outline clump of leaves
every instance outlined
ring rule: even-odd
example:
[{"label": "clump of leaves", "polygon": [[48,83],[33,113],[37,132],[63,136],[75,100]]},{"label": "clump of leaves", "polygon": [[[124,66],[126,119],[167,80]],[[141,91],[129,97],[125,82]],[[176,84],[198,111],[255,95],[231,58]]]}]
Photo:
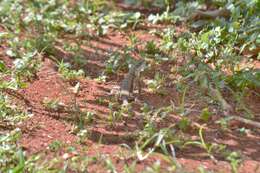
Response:
[{"label": "clump of leaves", "polygon": [[[172,125],[167,127],[162,128],[158,128],[159,123],[164,121],[173,110],[171,106],[159,108],[160,109],[152,109],[148,104],[144,104],[142,108],[144,119],[144,126],[143,130],[139,132],[139,138],[137,143],[141,146],[137,146],[137,150],[139,159],[144,159],[148,157],[155,149],[160,149],[164,154],[169,155],[168,149],[169,145],[174,145],[178,146],[183,144],[183,142],[179,137],[176,132],[174,128],[175,124]],[[145,155],[142,154],[142,150],[146,150],[144,149],[148,149],[148,153]]]},{"label": "clump of leaves", "polygon": [[161,33],[162,38],[162,42],[160,46],[160,49],[165,52],[168,53],[173,50],[174,47],[175,49],[176,44],[175,46],[174,40],[175,34],[175,30],[172,28],[166,28],[168,29],[164,29],[162,35]]},{"label": "clump of leaves", "polygon": [[110,123],[110,125],[112,125],[117,122],[122,120],[123,116],[131,116],[132,114],[132,107],[131,103],[129,103],[125,105],[121,105],[116,102],[115,103],[111,102],[110,102],[108,106],[110,110],[109,113],[108,120]]},{"label": "clump of leaves", "polygon": [[109,59],[107,60],[105,69],[105,73],[109,74],[113,74],[119,71],[120,70],[126,70],[130,64],[131,65],[133,63],[133,59],[130,55],[131,51],[132,53],[132,48],[128,49],[127,47],[123,49],[123,53],[122,54],[119,52],[113,52],[109,55]]},{"label": "clump of leaves", "polygon": [[[21,59],[19,58],[14,61],[14,69],[13,73],[15,73],[15,77],[18,79],[26,78],[28,80],[33,79],[36,77],[36,73],[39,69],[41,66],[40,60],[38,55],[37,51],[33,51],[35,52],[30,52],[24,55]],[[18,81],[20,81],[19,79]]]},{"label": "clump of leaves", "polygon": [[112,74],[116,72],[120,67],[121,63],[121,58],[122,58],[119,52],[114,52],[116,53],[112,53],[109,58],[107,62],[106,61],[106,65],[105,72],[108,74]]},{"label": "clump of leaves", "polygon": [[42,102],[43,106],[47,109],[49,110],[56,111],[63,110],[64,108],[64,104],[57,99],[49,99],[45,97]]},{"label": "clump of leaves", "polygon": [[238,89],[243,91],[244,89],[249,88],[259,88],[260,86],[260,71],[258,70],[250,69],[246,68],[235,72],[232,76],[228,76],[226,80],[227,83],[233,88],[238,90]]},{"label": "clump of leaves", "polygon": [[81,69],[79,70],[75,70],[71,69],[71,65],[69,63],[65,63],[62,61],[57,65],[59,65],[58,70],[61,74],[63,78],[69,81],[74,81],[80,78],[83,78],[85,76],[85,72]]},{"label": "clump of leaves", "polygon": [[181,119],[177,124],[180,130],[185,131],[190,127],[191,127],[190,124],[191,124],[190,120],[186,117],[182,117]]},{"label": "clump of leaves", "polygon": [[212,113],[211,115],[211,112],[209,112],[208,108],[204,108],[201,113],[200,118],[202,120],[205,122],[208,122],[211,117]]},{"label": "clump of leaves", "polygon": [[61,141],[57,140],[54,140],[53,142],[49,144],[48,148],[53,152],[55,152],[59,150],[62,146],[63,145]]},{"label": "clump of leaves", "polygon": [[28,115],[24,112],[20,110],[17,106],[11,104],[10,101],[7,96],[4,95],[0,93],[0,116],[1,126],[6,126],[6,128],[8,128],[12,127],[17,123],[28,118]]},{"label": "clump of leaves", "polygon": [[156,54],[159,54],[160,52],[160,50],[154,41],[148,41],[145,46],[145,51],[148,55],[153,56]]},{"label": "clump of leaves", "polygon": [[17,142],[18,140],[21,136],[21,130],[19,129],[15,129],[9,133],[0,136],[0,150],[1,154],[0,163],[0,171],[3,172],[13,171],[24,170],[25,162],[24,154],[22,150],[18,147]]},{"label": "clump of leaves", "polygon": [[134,12],[136,13],[130,12],[123,12],[117,11],[119,12],[112,11],[114,12],[109,12],[106,14],[99,14],[90,17],[91,24],[89,26],[96,31],[97,35],[102,36],[106,34],[107,34],[109,28],[117,28],[121,30],[122,29],[126,29],[130,27],[132,27],[132,29],[135,29],[138,24],[142,21],[141,18],[141,13],[139,12]]},{"label": "clump of leaves", "polygon": [[172,11],[171,13],[169,7],[167,7],[166,11],[165,11],[161,14],[150,14],[148,17],[148,21],[154,23],[152,24],[162,23],[166,24],[175,23],[179,21],[180,21],[181,17],[177,15],[175,15]]},{"label": "clump of leaves", "polygon": [[157,7],[162,8],[166,8],[168,6],[173,5],[174,2],[167,0],[156,0],[150,1],[152,0],[124,0],[125,3],[130,5],[143,6],[146,8]]},{"label": "clump of leaves", "polygon": [[231,152],[226,158],[229,162],[230,160],[231,168],[232,166],[232,171],[233,173],[237,173],[238,172],[238,168],[240,161],[241,163],[241,157],[240,159],[241,155],[240,157],[239,153],[235,152]]},{"label": "clump of leaves", "polygon": [[156,73],[154,77],[154,79],[150,80],[147,81],[147,84],[150,91],[157,94],[164,95],[166,94],[166,91],[164,87],[165,82],[166,78],[161,74],[160,73]]},{"label": "clump of leaves", "polygon": [[78,142],[81,144],[85,143],[87,138],[88,138],[89,134],[89,131],[86,129],[81,129],[77,134],[78,138]]},{"label": "clump of leaves", "polygon": [[215,143],[206,143],[206,142],[203,136],[203,126],[201,126],[199,130],[199,133],[200,141],[190,141],[185,143],[184,146],[189,145],[196,145],[202,148],[206,151],[208,156],[215,161],[214,153],[222,151],[225,149],[225,146],[219,145]]}]

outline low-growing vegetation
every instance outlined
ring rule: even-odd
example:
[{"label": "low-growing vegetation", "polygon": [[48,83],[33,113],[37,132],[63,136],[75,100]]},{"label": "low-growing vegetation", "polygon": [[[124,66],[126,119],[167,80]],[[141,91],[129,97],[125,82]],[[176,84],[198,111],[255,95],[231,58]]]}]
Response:
[{"label": "low-growing vegetation", "polygon": [[118,172],[131,173],[138,172],[149,173],[172,172],[208,172],[255,173],[260,172],[260,152],[259,148],[260,114],[260,0],[254,0],[130,0],[31,0],[0,0],[0,172],[16,173],[31,172]]}]

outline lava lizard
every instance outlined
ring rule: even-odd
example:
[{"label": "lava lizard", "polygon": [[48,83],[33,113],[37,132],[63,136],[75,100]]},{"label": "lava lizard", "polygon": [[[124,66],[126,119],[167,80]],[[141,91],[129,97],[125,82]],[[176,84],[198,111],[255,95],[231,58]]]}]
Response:
[{"label": "lava lizard", "polygon": [[118,95],[120,99],[123,103],[123,105],[127,105],[129,100],[131,99],[134,90],[135,84],[137,85],[138,89],[138,94],[142,93],[141,92],[141,84],[140,77],[142,70],[143,72],[146,66],[145,60],[140,60],[132,66],[130,67],[128,72],[122,81],[120,85],[120,87]]}]

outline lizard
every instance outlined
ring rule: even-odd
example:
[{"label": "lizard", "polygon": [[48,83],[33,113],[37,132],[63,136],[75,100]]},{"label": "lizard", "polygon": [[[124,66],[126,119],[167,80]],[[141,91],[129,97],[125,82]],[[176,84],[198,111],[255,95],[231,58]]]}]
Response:
[{"label": "lizard", "polygon": [[141,90],[141,82],[140,77],[142,70],[143,72],[146,66],[145,60],[140,60],[132,66],[130,67],[128,72],[125,76],[120,85],[120,87],[118,95],[120,99],[123,103],[123,105],[127,105],[129,100],[131,99],[134,89],[135,85],[137,85],[138,89],[138,93],[140,96]]}]

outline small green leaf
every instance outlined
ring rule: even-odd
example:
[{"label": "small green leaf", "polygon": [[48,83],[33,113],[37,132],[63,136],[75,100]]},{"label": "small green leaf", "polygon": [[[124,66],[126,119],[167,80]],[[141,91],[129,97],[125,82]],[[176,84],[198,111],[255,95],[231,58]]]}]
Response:
[{"label": "small green leaf", "polygon": [[189,118],[183,117],[178,123],[178,127],[182,130],[184,131],[189,127],[190,123],[191,122],[187,119]]},{"label": "small green leaf", "polygon": [[24,172],[25,162],[24,154],[23,154],[22,150],[19,150],[17,154],[18,154],[19,160],[19,162],[17,166],[12,170],[11,169],[11,173],[23,173]]},{"label": "small green leaf", "polygon": [[208,122],[208,121],[210,118],[212,114],[209,112],[208,108],[204,108],[202,111],[201,116],[200,114],[200,119],[204,121],[204,122]]},{"label": "small green leaf", "polygon": [[0,61],[0,71],[2,72],[6,71],[6,67],[3,61]]}]

